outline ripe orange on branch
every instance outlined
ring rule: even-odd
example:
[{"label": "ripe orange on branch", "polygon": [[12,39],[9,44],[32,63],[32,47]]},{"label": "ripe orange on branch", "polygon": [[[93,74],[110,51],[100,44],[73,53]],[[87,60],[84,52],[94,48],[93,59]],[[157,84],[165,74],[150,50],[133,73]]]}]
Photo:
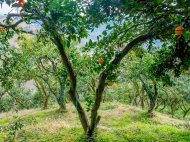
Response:
[{"label": "ripe orange on branch", "polygon": [[108,86],[112,86],[113,84],[113,82],[109,82],[108,85]]},{"label": "ripe orange on branch", "polygon": [[16,2],[14,1],[16,0],[12,0],[12,3]]},{"label": "ripe orange on branch", "polygon": [[23,7],[23,6],[25,2],[24,1],[22,2],[19,1],[18,5],[19,7]]},{"label": "ripe orange on branch", "polygon": [[182,34],[182,30],[184,30],[184,28],[180,26],[179,26],[175,29],[175,33],[178,35],[181,35]]},{"label": "ripe orange on branch", "polygon": [[103,64],[104,60],[102,59],[100,59],[98,60],[99,64]]},{"label": "ripe orange on branch", "polygon": [[20,15],[20,17],[24,18],[22,17],[24,17],[24,13],[21,12]]}]

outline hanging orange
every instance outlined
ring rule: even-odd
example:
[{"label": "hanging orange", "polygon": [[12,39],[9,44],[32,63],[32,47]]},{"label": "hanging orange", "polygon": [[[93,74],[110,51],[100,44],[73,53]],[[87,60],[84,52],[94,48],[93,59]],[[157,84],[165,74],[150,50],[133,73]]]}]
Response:
[{"label": "hanging orange", "polygon": [[23,2],[19,2],[18,5],[19,7],[23,7],[24,3]]},{"label": "hanging orange", "polygon": [[180,61],[183,59],[179,58],[179,62]]},{"label": "hanging orange", "polygon": [[19,0],[20,4],[21,2],[25,3],[25,1],[23,0]]},{"label": "hanging orange", "polygon": [[12,3],[16,2],[14,1],[16,0],[12,0]]},{"label": "hanging orange", "polygon": [[178,35],[181,35],[182,34],[182,30],[184,30],[184,28],[180,26],[179,26],[175,29],[175,33]]},{"label": "hanging orange", "polygon": [[24,17],[24,13],[21,12],[20,15],[20,17],[24,18],[22,17]]},{"label": "hanging orange", "polygon": [[108,85],[108,86],[112,86],[113,84],[113,82],[109,82]]},{"label": "hanging orange", "polygon": [[99,64],[103,64],[104,60],[102,59],[100,59],[98,60]]}]

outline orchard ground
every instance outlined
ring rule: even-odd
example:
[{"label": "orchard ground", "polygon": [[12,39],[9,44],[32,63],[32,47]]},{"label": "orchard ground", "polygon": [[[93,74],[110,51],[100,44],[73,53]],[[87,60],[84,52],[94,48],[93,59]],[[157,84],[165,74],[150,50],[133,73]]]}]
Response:
[{"label": "orchard ground", "polygon": [[[101,120],[96,131],[98,134],[93,141],[102,142],[112,142],[120,141],[118,142],[133,141],[145,141],[174,142],[180,142],[190,141],[190,113],[188,113],[186,118],[182,120],[175,118],[177,117],[172,118],[171,116],[166,114],[168,110],[166,108],[163,113],[155,112],[153,117],[147,116],[147,110],[142,110],[141,108],[123,104],[118,102],[107,102],[102,104],[98,112],[101,117]],[[49,106],[49,109],[45,110],[37,109],[25,110],[21,110],[17,113],[13,112],[3,113],[0,114],[0,128],[6,127],[10,124],[15,120],[12,116],[19,116],[24,126],[21,130],[16,133],[16,137],[15,141],[21,141],[32,142],[36,141],[40,142],[61,141],[69,142],[84,141],[84,132],[81,125],[76,111],[74,107],[70,102],[65,106],[68,108],[68,112],[63,114],[58,111],[59,106],[57,105]],[[3,141],[5,137],[7,137],[9,133],[8,131],[0,132],[0,141]],[[90,117],[89,111],[87,114],[88,118]],[[83,102],[82,104],[86,109],[86,106]]]}]

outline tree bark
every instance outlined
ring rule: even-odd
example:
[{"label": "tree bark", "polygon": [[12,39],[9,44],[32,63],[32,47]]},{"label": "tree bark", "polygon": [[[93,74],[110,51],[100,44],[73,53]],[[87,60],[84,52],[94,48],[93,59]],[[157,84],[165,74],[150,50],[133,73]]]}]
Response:
[{"label": "tree bark", "polygon": [[143,110],[144,108],[144,89],[142,89],[141,102],[141,106]]},{"label": "tree bark", "polygon": [[148,113],[152,113],[154,109],[156,100],[157,98],[157,85],[158,84],[154,83],[155,95],[153,96],[151,91],[149,89],[147,84],[143,81],[141,77],[140,78],[140,79],[143,85],[144,90],[147,92],[150,102],[150,106],[148,112]]}]

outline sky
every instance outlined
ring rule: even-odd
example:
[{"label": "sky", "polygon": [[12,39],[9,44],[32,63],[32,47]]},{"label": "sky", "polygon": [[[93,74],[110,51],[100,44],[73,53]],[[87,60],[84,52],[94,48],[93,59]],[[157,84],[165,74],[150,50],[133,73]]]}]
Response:
[{"label": "sky", "polygon": [[[8,14],[10,12],[16,13],[17,11],[18,10],[22,8],[16,9],[15,8],[13,9],[10,7],[5,3],[3,3],[2,9],[0,6],[0,15]],[[11,12],[11,10],[12,10],[12,11]]]}]

